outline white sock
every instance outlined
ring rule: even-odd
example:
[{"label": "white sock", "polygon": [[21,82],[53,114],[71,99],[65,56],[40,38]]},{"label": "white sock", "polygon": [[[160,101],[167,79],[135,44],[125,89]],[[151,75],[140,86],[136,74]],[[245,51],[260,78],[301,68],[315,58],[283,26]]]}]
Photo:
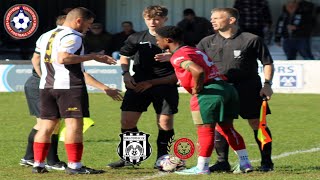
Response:
[{"label": "white sock", "polygon": [[38,162],[35,161],[33,167],[45,167],[45,163],[43,161],[42,163]]},{"label": "white sock", "polygon": [[209,168],[210,157],[204,157],[200,156],[198,157],[197,168],[200,170],[208,170]]},{"label": "white sock", "polygon": [[80,162],[68,162],[68,167],[72,169],[78,169],[82,167],[82,163]]},{"label": "white sock", "polygon": [[249,158],[248,159],[248,154],[246,149],[241,149],[243,150],[238,150],[234,152],[237,154],[240,164],[240,165],[251,164]]}]

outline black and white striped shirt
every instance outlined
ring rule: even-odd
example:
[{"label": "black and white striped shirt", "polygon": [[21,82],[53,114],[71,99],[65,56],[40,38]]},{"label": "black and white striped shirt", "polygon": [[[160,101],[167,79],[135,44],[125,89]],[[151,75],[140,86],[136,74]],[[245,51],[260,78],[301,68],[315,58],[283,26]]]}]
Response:
[{"label": "black and white striped shirt", "polygon": [[68,27],[62,26],[58,26],[58,27],[42,35],[38,40],[36,44],[36,52],[40,52],[41,60],[41,65],[42,75],[39,88],[42,89],[48,88],[57,89],[64,89],[81,88],[85,86],[85,83],[83,73],[84,69],[82,63],[66,65],[58,63],[58,52],[66,52],[71,54],[84,55],[84,50],[82,42],[82,34]]}]

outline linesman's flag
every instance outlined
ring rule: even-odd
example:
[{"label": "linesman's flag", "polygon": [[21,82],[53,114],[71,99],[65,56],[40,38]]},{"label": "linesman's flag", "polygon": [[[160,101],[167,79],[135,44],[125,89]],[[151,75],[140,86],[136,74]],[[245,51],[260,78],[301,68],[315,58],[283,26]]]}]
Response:
[{"label": "linesman's flag", "polygon": [[[83,120],[83,133],[85,133],[87,129],[94,125],[94,121],[90,118],[88,118],[84,117]],[[65,121],[62,121],[62,124],[60,126],[59,137],[59,141],[64,141],[65,139],[66,128]]]},{"label": "linesman's flag", "polygon": [[267,101],[266,98],[264,98],[262,103],[260,115],[260,120],[258,132],[258,138],[261,143],[261,149],[263,150],[264,145],[272,141],[271,137],[269,135],[266,130],[267,125],[266,118],[267,105]]}]

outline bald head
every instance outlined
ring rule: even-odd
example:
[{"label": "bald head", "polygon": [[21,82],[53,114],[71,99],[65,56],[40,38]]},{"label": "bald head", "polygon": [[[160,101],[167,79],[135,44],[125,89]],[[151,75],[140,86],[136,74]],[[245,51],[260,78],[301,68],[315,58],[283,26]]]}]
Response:
[{"label": "bald head", "polygon": [[81,18],[85,20],[95,19],[93,18],[95,18],[95,14],[93,12],[86,8],[82,7],[78,7],[73,9],[67,14],[66,21],[69,22],[76,20],[77,18]]}]

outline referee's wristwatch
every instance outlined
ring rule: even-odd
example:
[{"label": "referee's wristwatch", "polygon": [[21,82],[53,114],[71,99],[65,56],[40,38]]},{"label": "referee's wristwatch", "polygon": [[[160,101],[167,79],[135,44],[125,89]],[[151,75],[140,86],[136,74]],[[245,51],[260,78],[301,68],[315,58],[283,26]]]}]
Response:
[{"label": "referee's wristwatch", "polygon": [[272,81],[266,80],[265,80],[264,84],[267,84],[271,86],[273,84]]},{"label": "referee's wristwatch", "polygon": [[127,73],[129,73],[129,71],[122,71],[121,75],[123,76]]}]

